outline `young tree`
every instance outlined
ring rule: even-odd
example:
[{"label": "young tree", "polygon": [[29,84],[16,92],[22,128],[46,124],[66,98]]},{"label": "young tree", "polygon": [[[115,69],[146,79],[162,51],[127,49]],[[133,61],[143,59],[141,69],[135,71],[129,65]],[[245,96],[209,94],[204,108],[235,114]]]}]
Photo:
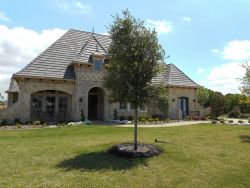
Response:
[{"label": "young tree", "polygon": [[159,69],[159,63],[164,61],[164,51],[158,43],[157,34],[154,30],[152,31],[145,27],[144,22],[134,18],[129,12],[128,10],[122,11],[122,16],[118,15],[113,16],[114,20],[113,23],[109,27],[109,31],[112,41],[109,50],[109,54],[111,57],[108,69],[104,79],[104,86],[110,91],[109,95],[113,102],[129,102],[134,109],[134,149],[137,150],[137,133],[138,111],[138,107],[144,107],[149,101],[152,91],[152,78],[155,77]]}]

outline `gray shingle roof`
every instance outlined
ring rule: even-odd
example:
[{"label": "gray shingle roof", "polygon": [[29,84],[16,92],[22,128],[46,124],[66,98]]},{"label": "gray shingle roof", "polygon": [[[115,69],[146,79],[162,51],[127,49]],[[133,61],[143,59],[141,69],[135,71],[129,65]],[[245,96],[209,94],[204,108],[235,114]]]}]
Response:
[{"label": "gray shingle roof", "polygon": [[[68,79],[75,80],[75,74],[73,68],[71,64],[74,60],[80,62],[89,63],[89,57],[93,54],[108,55],[107,52],[111,42],[111,38],[109,36],[76,30],[69,30],[25,67],[20,71],[13,75],[15,76],[34,77],[50,78],[61,79]],[[199,87],[199,85],[194,82],[179,69],[175,65],[171,64],[167,64],[165,68],[157,77],[153,79],[153,82],[162,82],[168,86],[195,87]],[[6,92],[18,92],[18,85],[14,82],[10,84],[10,87]]]},{"label": "gray shingle roof", "polygon": [[173,64],[167,64],[163,69],[157,76],[157,77],[153,79],[153,82],[156,83],[162,83],[166,85],[167,86],[171,86],[188,87],[200,87],[199,85],[192,80],[185,74]]},{"label": "gray shingle roof", "polygon": [[[75,75],[72,65],[71,67],[71,62],[76,59],[78,59],[84,62],[88,62],[88,59],[91,54],[96,51],[98,45],[98,50],[102,53],[106,53],[107,50],[110,44],[111,40],[109,36],[76,30],[69,30],[37,57],[25,67],[20,71],[13,75],[16,76],[39,77],[63,79],[75,79]],[[83,45],[85,47],[83,50]]]}]

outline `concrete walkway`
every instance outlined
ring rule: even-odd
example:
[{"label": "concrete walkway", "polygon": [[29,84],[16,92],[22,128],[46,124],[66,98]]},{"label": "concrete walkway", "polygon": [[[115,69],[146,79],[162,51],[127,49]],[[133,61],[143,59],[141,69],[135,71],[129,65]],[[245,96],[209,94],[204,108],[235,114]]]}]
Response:
[{"label": "concrete walkway", "polygon": [[[137,126],[139,127],[171,127],[180,126],[191,125],[203,123],[211,123],[211,121],[181,121],[177,122],[174,122],[162,124],[141,124]],[[115,125],[113,126],[124,127],[132,127],[135,125],[131,124],[123,124],[121,125]]]}]

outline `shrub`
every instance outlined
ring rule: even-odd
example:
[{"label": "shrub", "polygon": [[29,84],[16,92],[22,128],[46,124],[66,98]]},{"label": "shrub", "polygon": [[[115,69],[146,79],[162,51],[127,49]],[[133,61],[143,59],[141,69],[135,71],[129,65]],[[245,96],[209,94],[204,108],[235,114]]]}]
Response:
[{"label": "shrub", "polygon": [[246,114],[241,114],[240,113],[239,118],[246,119],[248,118],[248,115]]},{"label": "shrub", "polygon": [[37,120],[38,121],[34,121],[33,124],[34,125],[41,125],[41,122]]},{"label": "shrub", "polygon": [[225,124],[225,120],[224,119],[220,119],[219,122],[223,124]]},{"label": "shrub", "polygon": [[160,119],[156,117],[157,118],[153,118],[154,121],[156,122],[160,121]]},{"label": "shrub", "polygon": [[216,120],[212,120],[213,125],[214,124],[217,124],[217,121]]},{"label": "shrub", "polygon": [[163,116],[160,114],[156,114],[152,115],[153,120],[155,118],[159,118],[159,120],[163,120]]},{"label": "shrub", "polygon": [[124,116],[120,116],[119,120],[122,121],[125,119]]},{"label": "shrub", "polygon": [[146,121],[145,117],[140,117],[139,120],[139,122],[143,124],[147,122]]},{"label": "shrub", "polygon": [[21,128],[21,124],[17,124],[17,128]]},{"label": "shrub", "polygon": [[230,112],[229,112],[228,116],[231,118],[237,118],[241,115],[239,111],[234,111],[234,110]]},{"label": "shrub", "polygon": [[243,122],[243,120],[238,120],[238,123],[242,124]]},{"label": "shrub", "polygon": [[170,119],[166,118],[164,121],[164,122],[169,123],[170,121]]},{"label": "shrub", "polygon": [[133,116],[128,116],[128,120],[131,121],[133,120]]},{"label": "shrub", "polygon": [[228,120],[228,123],[233,123],[233,120]]},{"label": "shrub", "polygon": [[148,122],[152,123],[153,121],[154,123],[154,119],[152,118],[148,118]]},{"label": "shrub", "polygon": [[114,115],[113,113],[114,119],[115,120],[119,119],[118,118],[117,114],[117,110],[115,108],[114,110]]},{"label": "shrub", "polygon": [[250,119],[248,119],[248,123],[250,123]]},{"label": "shrub", "polygon": [[0,126],[3,126],[7,124],[7,120],[5,119],[0,119]]},{"label": "shrub", "polygon": [[19,118],[15,118],[14,120],[14,124],[20,124],[21,122]]}]

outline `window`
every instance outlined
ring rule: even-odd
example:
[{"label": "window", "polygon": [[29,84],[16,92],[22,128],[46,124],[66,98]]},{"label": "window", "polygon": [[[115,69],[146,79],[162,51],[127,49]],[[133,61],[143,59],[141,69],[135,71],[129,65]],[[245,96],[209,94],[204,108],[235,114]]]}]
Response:
[{"label": "window", "polygon": [[126,110],[127,108],[127,104],[124,102],[120,102],[120,107],[118,107],[122,110]]},{"label": "window", "polygon": [[41,96],[33,96],[32,99],[32,113],[33,113],[35,117],[39,117],[39,116],[42,111],[42,103],[43,97]]},{"label": "window", "polygon": [[101,71],[102,69],[102,61],[100,60],[95,60],[95,71]]},{"label": "window", "polygon": [[66,97],[59,97],[59,112],[67,112],[68,100],[68,98]]}]

